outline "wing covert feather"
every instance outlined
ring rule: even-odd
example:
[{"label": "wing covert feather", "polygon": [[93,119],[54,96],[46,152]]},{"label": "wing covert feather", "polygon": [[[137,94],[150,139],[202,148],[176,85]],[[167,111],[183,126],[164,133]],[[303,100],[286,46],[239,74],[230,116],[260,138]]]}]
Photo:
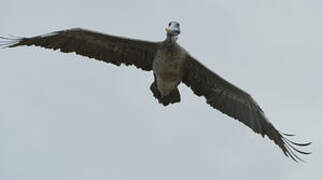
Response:
[{"label": "wing covert feather", "polygon": [[152,62],[159,44],[158,42],[151,42],[147,41],[124,38],[101,33],[78,28],[75,29],[63,30],[29,38],[8,38],[0,37],[9,43],[2,45],[7,45],[7,47],[28,46],[34,45],[55,50],[60,49],[61,52],[67,53],[74,52],[77,54],[91,58],[114,64],[118,66],[121,64],[130,65],[134,65],[137,67],[147,71],[152,70]]},{"label": "wing covert feather", "polygon": [[184,74],[183,81],[196,95],[205,97],[207,103],[214,108],[243,123],[253,130],[253,131],[262,135],[263,137],[266,136],[277,144],[286,156],[291,157],[294,161],[302,160],[291,150],[294,150],[302,154],[309,154],[309,153],[298,150],[291,144],[298,146],[305,146],[311,144],[309,143],[301,144],[290,141],[280,133],[266,117],[263,111],[253,98],[249,94],[225,80],[221,77],[207,68],[188,54],[184,64]]}]

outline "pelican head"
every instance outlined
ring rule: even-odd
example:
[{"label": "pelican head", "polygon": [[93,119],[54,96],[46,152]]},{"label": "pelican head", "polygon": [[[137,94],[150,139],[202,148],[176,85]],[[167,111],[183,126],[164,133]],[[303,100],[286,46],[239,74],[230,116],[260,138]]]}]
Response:
[{"label": "pelican head", "polygon": [[170,36],[178,36],[180,33],[180,25],[179,23],[175,21],[171,21],[170,23],[169,21],[168,27],[166,29],[167,35]]}]

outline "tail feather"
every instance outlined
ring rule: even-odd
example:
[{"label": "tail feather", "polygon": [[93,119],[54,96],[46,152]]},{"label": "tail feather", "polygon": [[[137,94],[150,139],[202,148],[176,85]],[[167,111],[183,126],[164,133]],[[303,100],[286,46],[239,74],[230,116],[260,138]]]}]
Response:
[{"label": "tail feather", "polygon": [[161,94],[158,89],[157,86],[156,82],[152,83],[152,84],[150,88],[155,98],[158,99],[159,103],[163,104],[164,106],[168,106],[167,105],[176,103],[180,102],[181,99],[180,96],[179,90],[177,88],[172,91],[171,93],[166,96],[162,97]]}]

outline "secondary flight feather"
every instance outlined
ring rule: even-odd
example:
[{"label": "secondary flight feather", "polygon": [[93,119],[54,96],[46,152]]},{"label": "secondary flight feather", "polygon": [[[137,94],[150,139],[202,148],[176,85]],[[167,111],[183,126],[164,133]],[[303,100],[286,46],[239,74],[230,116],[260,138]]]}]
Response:
[{"label": "secondary flight feather", "polygon": [[203,65],[178,44],[177,40],[180,33],[180,23],[171,20],[166,29],[166,38],[164,41],[154,42],[132,39],[105,34],[78,28],[65,30],[28,38],[24,37],[20,38],[1,37],[0,46],[11,48],[21,46],[37,46],[57,50],[66,53],[75,52],[76,54],[113,64],[118,66],[122,64],[129,65],[133,65],[145,71],[152,71],[154,76],[154,81],[150,87],[154,97],[165,106],[171,104],[180,102],[181,97],[177,86],[182,82],[192,89],[197,96],[204,96],[208,105],[245,124],[255,132],[267,137],[273,141],[282,151],[286,156],[291,158],[296,161],[303,161],[297,154],[310,154],[310,152],[305,152],[298,149],[297,146],[307,146],[312,143],[297,143],[290,140],[285,137],[294,135],[280,133],[266,117],[263,111],[253,98],[247,93],[224,79]]}]

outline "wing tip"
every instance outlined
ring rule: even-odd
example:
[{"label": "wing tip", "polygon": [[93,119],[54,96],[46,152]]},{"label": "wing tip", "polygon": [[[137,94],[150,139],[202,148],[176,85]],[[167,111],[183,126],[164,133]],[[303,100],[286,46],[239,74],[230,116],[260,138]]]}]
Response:
[{"label": "wing tip", "polygon": [[291,137],[296,135],[292,134],[281,133],[282,136],[281,137],[282,140],[284,145],[284,148],[282,148],[283,151],[286,156],[291,158],[293,160],[298,163],[299,162],[307,162],[298,156],[301,155],[309,155],[313,153],[311,152],[307,152],[299,149],[299,147],[303,147],[308,146],[312,144],[312,142],[301,143],[295,142],[291,140],[286,137],[287,136]]},{"label": "wing tip", "polygon": [[0,36],[0,48],[2,49],[14,47],[22,40],[24,39],[22,37],[18,37],[10,35],[7,36]]}]

